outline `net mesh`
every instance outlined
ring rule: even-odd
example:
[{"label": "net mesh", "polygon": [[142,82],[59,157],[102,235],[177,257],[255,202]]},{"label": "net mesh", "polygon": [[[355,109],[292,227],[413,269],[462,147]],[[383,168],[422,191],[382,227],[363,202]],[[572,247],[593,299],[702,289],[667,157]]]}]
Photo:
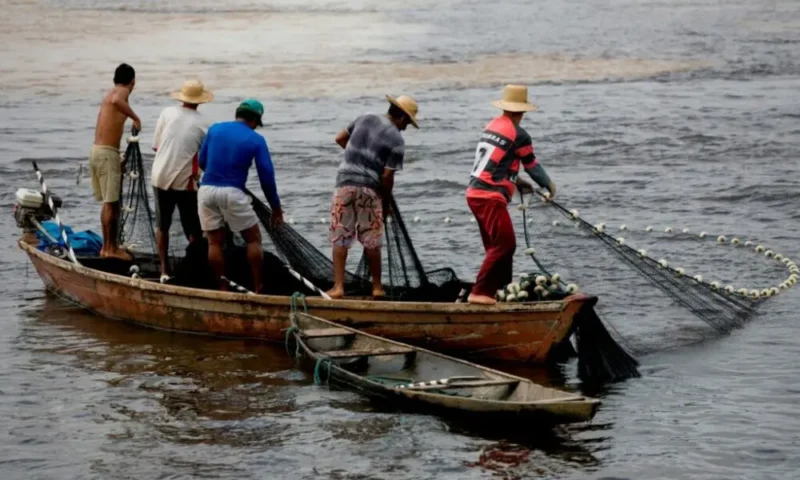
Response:
[{"label": "net mesh", "polygon": [[[385,237],[382,252],[383,260],[382,279],[388,299],[398,301],[455,301],[464,286],[452,269],[446,268],[426,272],[417,255],[395,200],[391,197],[385,225]],[[333,262],[288,224],[284,223],[276,227],[271,224],[271,209],[248,190],[254,209],[278,256],[301,275],[323,290],[333,286]],[[345,290],[347,296],[366,296],[372,293],[367,255],[363,253],[355,272],[345,272]]]},{"label": "net mesh", "polygon": [[[523,198],[522,228],[527,247],[534,246],[549,258],[558,258],[558,270],[578,273],[571,278],[581,278],[604,297],[618,300],[638,316],[650,309],[659,320],[646,327],[636,325],[637,337],[635,342],[623,338],[609,322],[605,322],[630,352],[642,354],[695,342],[729,332],[747,322],[765,299],[725,289],[725,285],[735,283],[739,272],[744,270],[752,272],[752,264],[732,249],[710,249],[696,234],[671,232],[660,237],[662,253],[672,259],[677,254],[686,262],[696,261],[706,268],[713,263],[717,277],[725,282],[711,282],[693,275],[643,250],[632,248],[622,235],[638,236],[632,231],[621,231],[616,237],[600,225],[593,225],[580,217],[578,212],[569,210],[557,202],[542,203],[537,209],[538,200],[530,198],[526,205]],[[665,307],[663,300],[664,294],[675,304],[707,324],[707,330],[687,326],[686,317]],[[537,252],[530,256],[541,272],[548,276],[554,269],[543,264]],[[635,239],[636,243],[646,243],[648,239]],[[619,269],[618,265],[626,265],[629,269]],[[622,316],[631,316],[629,312],[623,312]],[[599,244],[605,248],[594,248]]]},{"label": "net mesh", "polygon": [[149,202],[149,185],[147,172],[144,160],[141,153],[138,142],[129,142],[126,150],[124,159],[125,169],[120,187],[120,213],[117,229],[118,245],[123,245],[132,249],[152,254],[157,251],[154,226],[155,222],[154,211]]}]

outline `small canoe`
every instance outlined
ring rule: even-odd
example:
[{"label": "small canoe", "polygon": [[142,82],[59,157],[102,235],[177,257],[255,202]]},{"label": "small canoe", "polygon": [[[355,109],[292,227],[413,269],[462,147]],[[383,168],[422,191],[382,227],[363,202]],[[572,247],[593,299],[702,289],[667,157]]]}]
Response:
[{"label": "small canoe", "polygon": [[384,400],[410,409],[460,415],[471,422],[502,421],[524,422],[529,425],[540,426],[587,421],[593,418],[600,404],[600,400],[536,384],[529,380],[448,356],[369,334],[306,313],[294,312],[290,315],[292,324],[288,350],[293,351],[305,365],[314,371],[315,381],[354,391],[375,399]]}]

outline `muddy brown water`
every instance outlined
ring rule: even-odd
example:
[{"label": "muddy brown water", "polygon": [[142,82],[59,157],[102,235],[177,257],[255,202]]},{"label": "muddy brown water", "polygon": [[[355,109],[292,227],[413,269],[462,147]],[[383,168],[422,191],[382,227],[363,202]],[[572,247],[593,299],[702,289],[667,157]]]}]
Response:
[{"label": "muddy brown water", "polygon": [[[406,131],[407,161],[395,187],[409,226],[423,263],[430,268],[452,266],[464,278],[473,278],[481,259],[480,241],[462,197],[477,136],[494,112],[489,105],[505,81],[527,82],[540,111],[525,118],[539,157],[557,183],[561,200],[591,221],[631,227],[627,240],[694,272],[740,286],[773,286],[787,273],[759,255],[677,235],[644,233],[645,225],[751,239],[799,259],[800,152],[800,5],[789,0],[700,2],[630,0],[546,2],[409,1],[399,4],[359,1],[123,1],[70,0],[58,2],[2,0],[0,23],[0,169],[1,237],[7,253],[0,260],[0,479],[231,478],[348,478],[794,479],[800,469],[798,298],[796,290],[767,301],[746,327],[719,337],[574,230],[552,227],[550,211],[535,209],[534,242],[544,261],[600,298],[599,310],[641,353],[643,377],[612,386],[598,394],[604,403],[593,422],[542,432],[519,431],[513,424],[475,432],[468,423],[388,411],[351,394],[314,385],[310,374],[296,370],[282,347],[156,332],[97,318],[45,293],[40,280],[16,246],[17,231],[10,214],[16,188],[37,188],[29,159],[37,159],[52,189],[65,198],[64,221],[78,229],[100,229],[87,177],[76,183],[76,166],[87,159],[97,105],[117,62],[130,62],[139,76],[131,102],[145,124],[142,138],[149,143],[159,111],[172,102],[166,94],[188,76],[200,76],[218,97],[200,110],[213,121],[229,120],[238,99],[255,95],[266,103],[265,129],[287,213],[316,245],[327,252],[325,218],[340,152],[332,137],[359,113],[384,110],[383,94],[411,94],[419,101],[421,129]],[[581,389],[571,363],[549,370],[514,367],[513,372],[568,389]],[[517,272],[532,267],[519,255]]]}]

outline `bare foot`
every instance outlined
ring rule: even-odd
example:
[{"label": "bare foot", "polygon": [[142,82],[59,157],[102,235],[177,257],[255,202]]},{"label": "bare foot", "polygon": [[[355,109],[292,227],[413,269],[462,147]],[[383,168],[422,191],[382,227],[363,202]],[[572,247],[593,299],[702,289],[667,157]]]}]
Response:
[{"label": "bare foot", "polygon": [[484,305],[494,305],[498,302],[494,298],[484,295],[469,294],[467,302],[471,304]]},{"label": "bare foot", "polygon": [[338,288],[334,288],[326,292],[328,296],[332,299],[341,299],[345,296],[344,295],[343,289]]},{"label": "bare foot", "polygon": [[373,289],[372,293],[372,297],[375,298],[381,298],[386,296],[385,291],[382,289]]},{"label": "bare foot", "polygon": [[125,250],[117,248],[116,250],[103,252],[102,249],[100,255],[105,258],[114,258],[126,261],[132,261],[133,257],[131,253]]}]

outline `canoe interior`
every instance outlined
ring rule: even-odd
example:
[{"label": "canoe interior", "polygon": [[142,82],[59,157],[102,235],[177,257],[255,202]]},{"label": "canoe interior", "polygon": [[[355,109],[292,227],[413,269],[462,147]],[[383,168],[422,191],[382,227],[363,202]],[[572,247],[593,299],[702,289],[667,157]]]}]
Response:
[{"label": "canoe interior", "polygon": [[558,417],[558,422],[585,421],[593,416],[599,402],[581,395],[539,385],[528,380],[475,364],[339,326],[324,319],[301,313],[293,313],[292,322],[297,329],[294,335],[300,349],[317,362],[315,369],[319,375],[319,362],[335,362],[334,370],[342,370],[335,380],[357,390],[381,389],[445,408],[449,407],[481,413],[510,413],[514,414],[535,412],[543,416]]},{"label": "canoe interior", "polygon": [[[173,276],[169,283],[178,286],[211,290],[218,290],[219,286],[207,261],[207,243],[204,239],[188,246],[184,256],[171,256],[168,263]],[[472,284],[454,279],[445,274],[450,269],[440,269],[428,273],[433,283],[425,287],[407,288],[385,286],[385,290],[395,295],[380,300],[454,303],[462,291],[468,291]],[[262,277],[264,284],[264,293],[270,295],[290,296],[297,291],[307,296],[314,296],[318,294],[298,280],[285,269],[283,260],[268,250],[264,250],[264,261],[262,269]],[[81,264],[89,268],[107,273],[130,276],[130,269],[133,264],[139,267],[139,275],[146,279],[158,280],[160,276],[160,267],[158,257],[151,253],[136,253],[134,262],[96,257],[78,257]],[[226,276],[249,290],[253,289],[252,277],[244,246],[229,242],[225,249]],[[347,297],[353,299],[370,299],[371,285],[363,282],[353,281],[346,285]],[[330,277],[319,272],[299,272],[322,290],[326,290],[334,286]]]}]

